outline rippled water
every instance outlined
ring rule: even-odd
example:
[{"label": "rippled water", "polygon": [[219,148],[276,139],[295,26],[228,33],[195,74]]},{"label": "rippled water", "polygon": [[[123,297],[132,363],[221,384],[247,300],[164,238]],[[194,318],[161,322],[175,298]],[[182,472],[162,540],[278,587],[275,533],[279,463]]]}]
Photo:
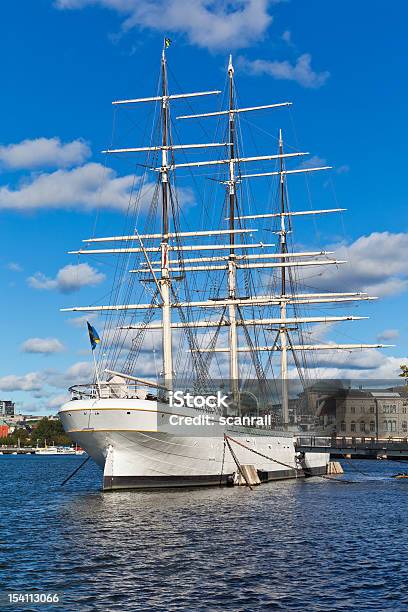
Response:
[{"label": "rippled water", "polygon": [[13,610],[191,610],[406,610],[408,606],[406,562],[408,481],[395,481],[389,476],[405,467],[385,461],[352,462],[363,474],[346,465],[347,476],[355,484],[338,484],[318,478],[267,484],[250,491],[245,488],[226,488],[148,492],[100,492],[101,472],[90,462],[62,489],[59,484],[82,460],[76,457],[1,456],[0,461],[0,498],[1,502],[0,575],[3,590],[61,592],[65,603],[60,607],[13,606]]}]

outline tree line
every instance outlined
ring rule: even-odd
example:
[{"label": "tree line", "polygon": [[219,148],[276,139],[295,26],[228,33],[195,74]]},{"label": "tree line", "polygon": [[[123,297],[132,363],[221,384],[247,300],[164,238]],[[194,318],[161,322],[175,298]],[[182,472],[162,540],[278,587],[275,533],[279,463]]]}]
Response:
[{"label": "tree line", "polygon": [[7,436],[0,439],[0,444],[11,446],[35,446],[42,446],[54,444],[57,446],[68,446],[72,445],[72,440],[65,434],[60,419],[54,420],[44,417],[36,424],[32,426],[28,425],[24,427],[16,427],[15,431]]}]

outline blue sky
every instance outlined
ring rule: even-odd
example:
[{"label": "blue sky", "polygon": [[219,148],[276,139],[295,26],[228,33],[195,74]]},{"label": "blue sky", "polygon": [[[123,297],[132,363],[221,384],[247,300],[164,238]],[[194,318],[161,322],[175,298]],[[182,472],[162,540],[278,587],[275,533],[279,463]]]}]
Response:
[{"label": "blue sky", "polygon": [[[112,130],[112,99],[152,95],[156,87],[163,34],[174,40],[167,58],[182,90],[223,89],[228,53],[233,52],[240,101],[244,105],[292,100],[294,109],[265,117],[270,133],[282,125],[291,145],[311,152],[317,162],[326,161],[337,168],[330,177],[313,181],[314,203],[323,208],[338,204],[348,209],[343,223],[326,220],[318,228],[326,233],[324,242],[334,244],[354,262],[347,279],[384,297],[379,303],[363,309],[374,318],[353,330],[353,339],[369,342],[380,336],[397,345],[382,357],[377,353],[367,361],[367,375],[393,376],[406,354],[407,330],[408,236],[405,179],[407,69],[408,45],[405,29],[408,9],[401,3],[365,3],[345,2],[244,0],[229,2],[196,0],[190,4],[176,0],[149,2],[145,0],[29,0],[1,3],[0,36],[2,87],[0,149],[0,279],[3,301],[2,349],[0,360],[0,397],[16,399],[23,410],[53,411],[63,397],[66,386],[88,374],[89,351],[85,330],[59,311],[61,307],[98,301],[109,289],[103,264],[66,255],[93,232],[98,207],[103,207],[97,223],[100,236],[122,226],[120,205],[126,200],[132,173],[129,161],[108,160],[109,170],[104,172],[102,151],[110,142]],[[118,128],[116,144],[142,144],[139,116],[123,114]],[[271,139],[258,133],[261,152],[270,152]],[[208,101],[197,108],[211,109]],[[81,269],[65,268],[83,263]],[[300,237],[307,243],[307,231]]]}]

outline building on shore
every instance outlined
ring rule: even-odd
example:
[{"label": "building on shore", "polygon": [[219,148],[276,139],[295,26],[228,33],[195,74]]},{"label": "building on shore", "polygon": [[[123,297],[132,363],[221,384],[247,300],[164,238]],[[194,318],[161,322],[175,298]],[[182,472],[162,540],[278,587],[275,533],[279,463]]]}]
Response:
[{"label": "building on shore", "polygon": [[335,435],[339,437],[388,439],[408,437],[408,397],[404,388],[399,389],[351,389],[342,389],[334,395],[324,398],[320,397],[316,402],[317,415],[319,416],[321,430],[327,435]]},{"label": "building on shore", "polygon": [[354,437],[372,437],[384,439],[389,438],[408,438],[408,397],[402,392],[391,390],[375,390],[349,389],[341,396],[336,398],[336,425],[335,429],[337,436]]},{"label": "building on shore", "polygon": [[8,424],[2,419],[0,417],[0,439],[8,436],[10,432],[10,428]]},{"label": "building on shore", "polygon": [[10,400],[0,400],[0,417],[14,417],[15,411],[15,403]]}]

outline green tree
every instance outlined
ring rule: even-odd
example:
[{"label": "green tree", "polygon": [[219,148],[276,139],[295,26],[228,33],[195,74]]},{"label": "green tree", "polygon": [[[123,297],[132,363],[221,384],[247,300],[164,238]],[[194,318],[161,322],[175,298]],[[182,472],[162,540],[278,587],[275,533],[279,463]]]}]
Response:
[{"label": "green tree", "polygon": [[5,437],[0,439],[0,443],[9,446],[18,446],[20,440],[20,446],[38,446],[44,446],[46,441],[47,445],[54,444],[58,446],[70,446],[73,442],[65,433],[60,420],[54,420],[44,417],[38,423],[33,426],[31,431],[24,427],[16,428],[14,432]]},{"label": "green tree", "polygon": [[31,442],[29,432],[24,428],[18,428],[14,430],[14,432],[9,434],[7,437],[1,438],[0,443],[9,446],[15,446],[17,447],[20,442],[21,447],[26,446],[30,446]]},{"label": "green tree", "polygon": [[405,378],[407,381],[407,385],[408,383],[408,366],[406,365],[400,365],[401,372],[399,375],[399,376]]},{"label": "green tree", "polygon": [[37,441],[40,446],[44,446],[45,442],[49,445],[53,443],[58,446],[62,445],[67,446],[72,444],[71,440],[65,433],[60,420],[51,420],[45,417],[39,421],[37,426],[32,429],[31,436],[31,441],[33,446],[37,446]]}]

